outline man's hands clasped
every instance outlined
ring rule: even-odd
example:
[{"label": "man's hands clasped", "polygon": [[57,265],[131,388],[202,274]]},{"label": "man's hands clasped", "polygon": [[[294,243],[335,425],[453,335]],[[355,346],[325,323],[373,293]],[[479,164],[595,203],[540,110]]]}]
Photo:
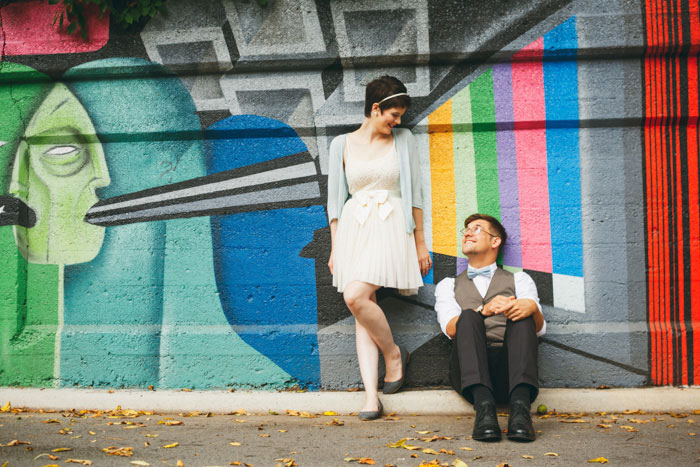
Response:
[{"label": "man's hands clasped", "polygon": [[488,317],[497,314],[502,314],[512,321],[516,321],[524,319],[532,315],[537,308],[533,308],[530,304],[524,302],[531,302],[531,300],[519,300],[514,296],[507,297],[505,296],[497,296],[485,305],[481,311],[481,314]]}]

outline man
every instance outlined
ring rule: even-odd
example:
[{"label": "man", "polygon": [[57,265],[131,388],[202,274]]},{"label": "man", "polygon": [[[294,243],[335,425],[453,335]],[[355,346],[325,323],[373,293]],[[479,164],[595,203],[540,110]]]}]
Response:
[{"label": "man", "polygon": [[452,386],[475,407],[476,416],[472,438],[481,441],[497,441],[501,439],[501,431],[497,421],[496,400],[510,403],[507,438],[517,441],[534,441],[535,434],[529,407],[538,394],[537,337],[545,332],[546,324],[542,314],[536,287],[530,276],[523,272],[512,273],[496,267],[496,259],[506,242],[507,234],[500,222],[490,215],[474,214],[465,219],[461,249],[469,261],[468,269],[455,278],[447,278],[438,283],[435,292],[437,317],[443,331],[450,339],[454,339],[450,365],[450,378]]}]

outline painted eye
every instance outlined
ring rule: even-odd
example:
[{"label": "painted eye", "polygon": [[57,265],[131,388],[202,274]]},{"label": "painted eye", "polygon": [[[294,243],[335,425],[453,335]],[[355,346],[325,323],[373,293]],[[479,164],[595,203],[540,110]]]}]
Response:
[{"label": "painted eye", "polygon": [[63,156],[68,155],[74,152],[79,150],[79,148],[75,146],[71,145],[65,145],[61,146],[54,146],[44,152],[45,155],[56,156]]}]

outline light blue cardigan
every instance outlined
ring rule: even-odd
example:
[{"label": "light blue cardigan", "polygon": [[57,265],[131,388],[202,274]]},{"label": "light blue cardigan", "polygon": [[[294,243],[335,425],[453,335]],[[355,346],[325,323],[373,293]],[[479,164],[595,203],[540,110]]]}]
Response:
[{"label": "light blue cardigan", "polygon": [[[391,130],[394,135],[400,163],[400,189],[407,233],[413,233],[416,226],[412,213],[412,207],[423,209],[422,202],[422,190],[419,161],[412,134],[409,129],[395,128]],[[346,135],[339,135],[332,140],[329,153],[328,196],[327,209],[329,221],[340,218],[343,207],[349,195],[348,187],[343,164],[343,157]]]}]

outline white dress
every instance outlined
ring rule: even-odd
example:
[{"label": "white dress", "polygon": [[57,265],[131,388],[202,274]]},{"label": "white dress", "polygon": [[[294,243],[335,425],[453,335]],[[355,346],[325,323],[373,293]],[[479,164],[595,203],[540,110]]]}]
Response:
[{"label": "white dress", "polygon": [[397,288],[402,295],[416,294],[423,282],[418,263],[414,234],[406,232],[399,182],[399,161],[395,143],[387,154],[372,160],[364,160],[354,157],[346,136],[345,143],[345,172],[350,195],[343,208],[336,231],[333,263],[334,267],[333,284],[342,293],[349,282],[356,280],[380,286]]}]

